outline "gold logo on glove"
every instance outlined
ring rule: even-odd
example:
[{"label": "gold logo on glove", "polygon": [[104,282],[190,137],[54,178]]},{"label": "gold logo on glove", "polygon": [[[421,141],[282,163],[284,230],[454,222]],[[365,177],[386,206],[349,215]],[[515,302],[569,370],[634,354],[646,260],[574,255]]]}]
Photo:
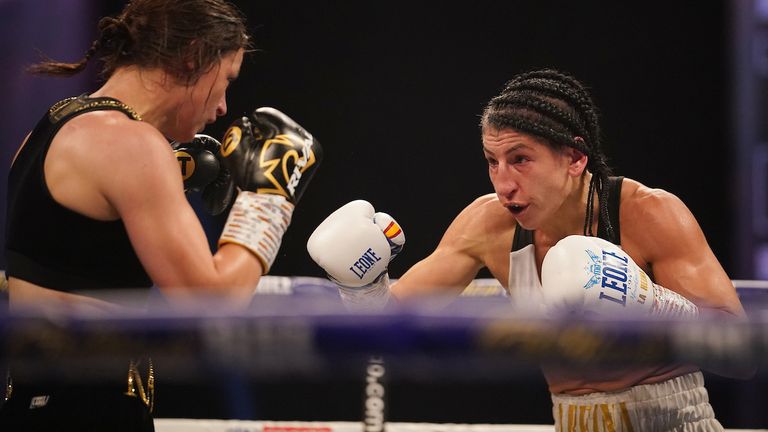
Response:
[{"label": "gold logo on glove", "polygon": [[242,130],[237,126],[232,126],[226,132],[224,141],[220,149],[221,154],[223,157],[227,157],[237,148],[241,141],[242,137]]},{"label": "gold logo on glove", "polygon": [[[304,172],[317,161],[311,147],[312,139],[305,140],[303,144],[299,145],[294,144],[287,135],[281,134],[265,141],[260,157],[260,165],[264,170],[264,175],[275,188],[258,188],[257,192],[262,193],[271,193],[281,195],[291,199],[295,194],[295,188]],[[283,145],[290,148],[283,153],[281,158],[277,159],[264,160],[264,156],[269,153],[271,145]],[[275,170],[280,166],[283,178],[282,182],[275,178]],[[289,163],[293,162],[293,169],[289,173]],[[283,186],[284,185],[289,189],[287,192]]]},{"label": "gold logo on glove", "polygon": [[182,177],[185,181],[190,178],[193,174],[195,170],[195,161],[193,157],[188,153],[180,150],[175,152],[176,158],[179,163]]}]

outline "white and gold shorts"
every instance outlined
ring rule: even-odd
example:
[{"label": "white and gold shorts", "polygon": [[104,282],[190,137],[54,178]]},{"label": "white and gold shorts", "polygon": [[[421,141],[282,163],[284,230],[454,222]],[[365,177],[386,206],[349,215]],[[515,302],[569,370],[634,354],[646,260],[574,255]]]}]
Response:
[{"label": "white and gold shorts", "polygon": [[723,431],[721,424],[715,419],[713,410],[709,403],[702,372],[695,372],[654,384],[639,385],[620,392],[600,392],[577,396],[552,394],[555,431],[625,432],[664,431],[686,432],[693,431]]}]

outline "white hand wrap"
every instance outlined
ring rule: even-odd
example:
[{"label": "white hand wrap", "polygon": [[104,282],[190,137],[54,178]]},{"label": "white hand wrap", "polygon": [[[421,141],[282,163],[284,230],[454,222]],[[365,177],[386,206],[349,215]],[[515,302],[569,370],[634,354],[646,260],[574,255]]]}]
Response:
[{"label": "white hand wrap", "polygon": [[[694,317],[698,315],[698,310],[697,306],[687,299],[679,294],[655,283],[652,283],[653,287],[654,301],[650,314],[655,315],[669,317]],[[648,276],[643,273],[646,278]]]},{"label": "white hand wrap", "polygon": [[697,307],[690,301],[678,294],[652,282],[645,272],[619,247],[600,238],[573,235],[563,239],[550,249],[544,259],[541,275],[544,300],[548,310],[554,313],[575,313],[581,315],[592,315],[623,316],[627,314],[655,315],[669,317],[694,317],[699,314]]},{"label": "white hand wrap", "polygon": [[261,261],[264,275],[268,272],[272,265],[279,250],[283,235],[290,223],[294,206],[284,196],[269,194],[262,194],[246,191],[240,191],[231,210],[218,242],[219,246],[229,243],[238,244],[250,250]]},{"label": "white hand wrap", "polygon": [[353,311],[378,311],[384,309],[391,296],[390,287],[390,282],[388,274],[384,273],[375,281],[368,285],[361,287],[346,287],[342,285],[337,281],[333,280],[338,285],[341,298],[348,310]]}]

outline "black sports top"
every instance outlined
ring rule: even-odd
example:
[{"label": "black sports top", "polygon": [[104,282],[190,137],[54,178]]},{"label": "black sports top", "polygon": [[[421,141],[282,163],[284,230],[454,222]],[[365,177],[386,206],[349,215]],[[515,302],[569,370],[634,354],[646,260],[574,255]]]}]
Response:
[{"label": "black sports top", "polygon": [[[616,245],[620,246],[621,242],[619,218],[619,211],[621,188],[624,177],[619,175],[618,177],[609,177],[607,183],[608,193],[607,197],[608,213],[609,219],[615,234],[615,240],[613,241],[608,237],[607,227],[603,226],[598,217],[598,229],[597,236],[608,241],[612,241]],[[519,226],[515,230],[512,247],[513,252],[519,250],[528,245],[533,243],[533,231],[527,230]]]},{"label": "black sports top", "polygon": [[[140,262],[130,242],[122,220],[110,221],[99,221],[70,210],[54,200],[45,181],[44,162],[51,143],[58,130],[73,117],[96,110],[118,110],[135,120],[141,119],[130,107],[113,98],[91,98],[84,95],[63,100],[53,105],[34,128],[11,168],[8,181],[6,236],[6,275],[27,281],[47,288],[68,292],[82,290],[150,287],[152,282]],[[108,136],[102,145],[109,145]]]}]

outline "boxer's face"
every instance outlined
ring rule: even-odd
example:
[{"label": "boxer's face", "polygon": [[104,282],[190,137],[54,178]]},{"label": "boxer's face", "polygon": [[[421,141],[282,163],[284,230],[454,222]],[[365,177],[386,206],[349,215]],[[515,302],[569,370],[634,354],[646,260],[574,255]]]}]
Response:
[{"label": "boxer's face", "polygon": [[500,203],[506,207],[521,226],[527,229],[537,229],[559,211],[565,203],[570,191],[571,177],[569,168],[570,156],[553,149],[536,138],[510,129],[499,130],[487,128],[483,132],[483,148],[488,165],[490,178]]},{"label": "boxer's face", "polygon": [[177,133],[184,135],[184,139],[173,137],[179,141],[188,141],[194,138],[194,134],[203,131],[206,125],[212,123],[220,116],[225,115],[227,111],[226,98],[226,91],[230,83],[238,77],[243,59],[244,49],[239,49],[238,51],[228,53],[222,56],[220,61],[215,64],[201,76],[199,80],[188,88],[188,94],[177,113],[176,125],[179,129]]}]

